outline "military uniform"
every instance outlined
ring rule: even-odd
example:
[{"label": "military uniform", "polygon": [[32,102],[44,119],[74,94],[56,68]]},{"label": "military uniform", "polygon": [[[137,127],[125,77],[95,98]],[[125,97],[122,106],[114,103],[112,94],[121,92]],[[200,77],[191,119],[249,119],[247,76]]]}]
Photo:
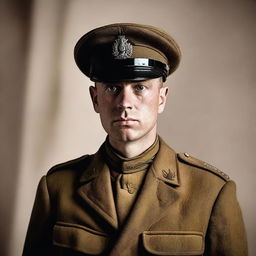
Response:
[{"label": "military uniform", "polygon": [[41,179],[38,190],[24,249],[23,256],[38,255],[109,255],[113,256],[124,255],[130,256],[143,255],[226,255],[247,256],[246,237],[241,212],[236,197],[235,183],[225,174],[209,165],[186,154],[177,154],[160,139],[160,148],[148,170],[139,194],[124,224],[120,228],[118,221],[113,193],[109,168],[105,161],[102,147],[95,155],[84,156],[80,158],[54,167]]},{"label": "military uniform", "polygon": [[[185,153],[178,154],[158,136],[155,143],[140,155],[133,158],[125,158],[112,148],[107,138],[96,154],[85,156],[54,167],[40,180],[24,247],[23,256],[58,256],[106,255],[110,256],[165,255],[247,256],[246,236],[241,211],[237,201],[235,183],[222,171]],[[108,25],[91,31],[81,38],[75,48],[75,60],[80,70],[93,81],[113,82],[124,81],[140,81],[148,79],[162,77],[164,81],[178,66],[180,59],[180,49],[174,40],[162,30],[149,26],[126,23]]]}]

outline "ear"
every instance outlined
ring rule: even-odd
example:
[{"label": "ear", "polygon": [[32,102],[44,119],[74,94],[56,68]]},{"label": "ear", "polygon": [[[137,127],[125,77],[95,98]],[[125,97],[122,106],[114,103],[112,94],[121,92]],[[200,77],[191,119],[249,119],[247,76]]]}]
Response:
[{"label": "ear", "polygon": [[97,87],[95,86],[90,86],[89,89],[90,94],[94,109],[96,113],[99,113],[98,96],[97,93]]},{"label": "ear", "polygon": [[163,112],[165,107],[166,102],[169,89],[166,85],[165,87],[160,88],[159,95],[159,101],[158,112],[159,114]]}]

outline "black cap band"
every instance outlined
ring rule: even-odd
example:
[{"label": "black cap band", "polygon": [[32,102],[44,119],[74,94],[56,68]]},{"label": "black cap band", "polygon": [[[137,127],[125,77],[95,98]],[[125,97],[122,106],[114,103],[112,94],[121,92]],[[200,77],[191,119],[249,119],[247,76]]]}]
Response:
[{"label": "black cap band", "polygon": [[104,65],[97,66],[97,65],[93,66],[92,64],[89,76],[92,81],[100,81],[104,82],[113,81],[137,81],[146,80],[152,78],[163,77],[164,82],[169,73],[169,66],[159,61],[154,60],[145,58],[128,58],[126,59],[116,59]]}]

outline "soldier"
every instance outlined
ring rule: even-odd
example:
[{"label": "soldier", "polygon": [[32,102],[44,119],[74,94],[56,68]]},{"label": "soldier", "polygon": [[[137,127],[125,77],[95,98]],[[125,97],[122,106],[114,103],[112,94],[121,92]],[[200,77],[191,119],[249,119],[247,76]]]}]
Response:
[{"label": "soldier", "polygon": [[164,109],[169,88],[164,84],[166,79],[178,66],[180,59],[180,50],[178,45],[166,32],[151,26],[128,23],[119,23],[96,28],[84,35],[77,43],[74,53],[76,62],[81,71],[96,84],[90,87],[90,94],[95,112],[99,113],[102,125],[108,135],[98,152],[92,155],[87,155],[54,167],[40,180],[24,247],[23,256],[48,255],[108,255],[112,256],[161,255],[198,255],[247,256],[247,245],[245,231],[241,211],[236,197],[235,184],[226,174],[216,168],[185,153],[177,153],[167,145],[157,133],[157,117]]}]

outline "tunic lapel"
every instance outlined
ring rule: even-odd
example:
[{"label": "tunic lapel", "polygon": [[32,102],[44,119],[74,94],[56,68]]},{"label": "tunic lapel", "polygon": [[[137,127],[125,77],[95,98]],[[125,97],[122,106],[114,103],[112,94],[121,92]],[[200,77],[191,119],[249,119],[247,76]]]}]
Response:
[{"label": "tunic lapel", "polygon": [[[124,255],[131,255],[133,254],[132,250],[136,250],[139,236],[144,231],[149,230],[150,226],[158,221],[164,214],[170,205],[171,205],[178,199],[178,195],[176,188],[179,184],[179,179],[176,158],[176,153],[165,144],[160,137],[160,149],[151,167],[148,172],[143,186],[127,221],[120,233],[118,240],[109,255],[111,256]],[[127,246],[127,241],[129,241],[129,246]]]},{"label": "tunic lapel", "polygon": [[80,182],[83,184],[78,188],[78,193],[86,202],[92,208],[103,218],[112,226],[116,229],[118,228],[118,222],[113,195],[111,181],[110,173],[108,167],[102,160],[100,150],[93,156],[93,158],[87,169],[86,169],[81,177]]}]

